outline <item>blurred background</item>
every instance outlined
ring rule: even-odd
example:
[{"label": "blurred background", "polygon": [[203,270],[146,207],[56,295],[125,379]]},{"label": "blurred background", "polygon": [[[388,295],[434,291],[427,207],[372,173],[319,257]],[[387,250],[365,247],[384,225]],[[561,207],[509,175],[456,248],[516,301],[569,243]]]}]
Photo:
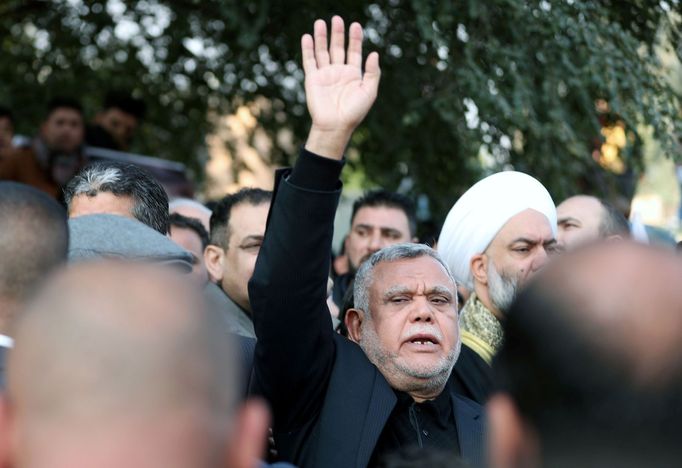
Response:
[{"label": "blurred background", "polygon": [[338,14],[365,27],[365,49],[379,51],[383,76],[377,103],[351,143],[340,217],[347,224],[349,203],[366,188],[381,186],[408,194],[417,201],[422,239],[438,231],[440,222],[459,195],[483,175],[510,167],[536,176],[548,187],[556,203],[575,193],[590,193],[607,198],[623,211],[678,238],[680,233],[682,165],[682,6],[679,0],[488,0],[295,1],[133,0],[3,0],[0,4],[0,104],[12,110],[15,121],[14,145],[26,144],[36,133],[49,98],[68,95],[82,101],[87,121],[95,119],[110,91],[124,93],[144,104],[145,112],[132,139],[116,153],[94,152],[103,157],[129,157],[170,176],[178,191],[208,201],[244,186],[272,187],[273,168],[292,163],[308,129],[300,61],[300,35],[311,30],[313,20]]}]

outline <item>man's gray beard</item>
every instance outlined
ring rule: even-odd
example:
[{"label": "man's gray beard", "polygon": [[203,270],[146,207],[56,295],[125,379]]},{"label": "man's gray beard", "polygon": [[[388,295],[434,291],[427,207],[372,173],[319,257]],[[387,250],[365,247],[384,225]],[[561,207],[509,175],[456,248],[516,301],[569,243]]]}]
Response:
[{"label": "man's gray beard", "polygon": [[488,263],[488,295],[494,307],[499,311],[505,311],[509,309],[516,296],[518,288],[518,279],[509,276],[504,273],[499,274],[491,258]]},{"label": "man's gray beard", "polygon": [[[435,367],[428,369],[411,367],[400,361],[397,355],[388,352],[382,346],[371,319],[364,322],[360,332],[360,346],[370,361],[376,366],[392,387],[404,392],[421,391],[430,391],[442,389],[445,385],[459,356],[461,348],[461,340],[457,339],[457,344]],[[404,377],[420,380],[416,382],[409,382]],[[397,380],[401,382],[400,388],[395,385]],[[397,379],[391,378],[396,375]],[[423,382],[427,378],[427,383]]]}]

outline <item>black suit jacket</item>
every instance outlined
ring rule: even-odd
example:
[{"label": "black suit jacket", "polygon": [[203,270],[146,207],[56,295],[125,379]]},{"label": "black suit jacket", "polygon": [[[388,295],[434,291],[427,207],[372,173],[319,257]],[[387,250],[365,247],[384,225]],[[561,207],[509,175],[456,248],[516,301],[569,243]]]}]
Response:
[{"label": "black suit jacket", "polygon": [[[383,428],[396,403],[396,396],[385,379],[357,345],[334,333],[326,301],[326,287],[329,268],[334,216],[340,193],[339,163],[335,190],[297,186],[285,179],[278,177],[264,241],[249,288],[257,340],[254,360],[253,389],[269,401],[273,411],[275,444],[281,458],[302,467],[346,468],[367,466]],[[462,455],[473,466],[483,466],[483,419],[480,406],[470,400],[451,394]],[[297,164],[317,164],[318,172],[334,164],[303,153]]]}]

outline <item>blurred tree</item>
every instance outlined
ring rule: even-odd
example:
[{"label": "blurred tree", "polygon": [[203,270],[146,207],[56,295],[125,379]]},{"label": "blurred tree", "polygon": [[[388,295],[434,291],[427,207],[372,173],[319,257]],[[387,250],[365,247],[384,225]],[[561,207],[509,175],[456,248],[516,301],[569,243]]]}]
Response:
[{"label": "blurred tree", "polygon": [[376,3],[354,0],[246,1],[224,0],[4,0],[0,5],[0,101],[15,108],[22,132],[32,132],[41,116],[43,103],[50,94],[79,95],[90,112],[96,112],[105,91],[111,87],[131,89],[148,104],[148,117],[134,150],[183,161],[198,171],[202,168],[206,133],[210,128],[210,118],[265,97],[272,105],[260,108],[258,120],[274,141],[274,162],[286,163],[295,156],[290,144],[279,144],[281,130],[292,130],[297,145],[305,136],[308,124],[303,96],[299,46],[300,34],[311,30],[312,19],[337,14],[365,25],[367,49],[380,51],[383,76],[378,103],[352,142],[350,166],[363,171],[371,182],[428,196],[434,214],[440,217],[462,191],[483,174],[510,166],[538,176],[559,199],[579,189],[597,190],[590,176],[599,171],[595,157],[604,140],[603,123],[624,128],[626,143],[619,155],[630,169],[639,170],[638,124],[649,125],[667,154],[679,157],[682,126],[679,95],[671,88],[654,48],[663,45],[682,58],[681,0],[489,0],[392,0]]}]

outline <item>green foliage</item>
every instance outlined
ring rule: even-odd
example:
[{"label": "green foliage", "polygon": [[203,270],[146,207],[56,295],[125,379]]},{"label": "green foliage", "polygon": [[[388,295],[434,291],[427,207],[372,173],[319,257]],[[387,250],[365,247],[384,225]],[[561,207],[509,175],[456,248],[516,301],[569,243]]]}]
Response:
[{"label": "green foliage", "polygon": [[[411,192],[429,195],[434,213],[440,217],[467,187],[485,173],[511,166],[538,176],[558,199],[586,186],[582,183],[597,170],[591,154],[600,141],[600,124],[610,118],[623,121],[632,136],[624,154],[632,168],[639,168],[638,124],[650,125],[668,156],[681,157],[682,121],[679,96],[671,89],[654,49],[661,44],[674,44],[677,57],[682,56],[680,0],[556,0],[393,0],[372,4],[355,0],[321,1],[148,0],[70,1],[5,0],[0,6],[0,101],[16,109],[24,133],[33,131],[48,95],[69,94],[81,97],[88,110],[96,111],[106,88],[130,88],[149,105],[148,116],[135,150],[186,162],[200,174],[205,132],[210,129],[209,111],[228,112],[261,96],[270,100],[273,108],[258,115],[262,126],[273,136],[285,127],[292,130],[297,144],[303,142],[308,126],[303,94],[299,44],[301,34],[311,30],[313,18],[337,14],[365,25],[367,49],[380,51],[383,77],[377,104],[351,143],[361,156],[350,164],[365,172],[370,181],[393,189],[408,178]],[[285,164],[296,156],[276,145],[274,159]],[[599,100],[608,103],[609,115],[599,115],[595,106]]]}]

